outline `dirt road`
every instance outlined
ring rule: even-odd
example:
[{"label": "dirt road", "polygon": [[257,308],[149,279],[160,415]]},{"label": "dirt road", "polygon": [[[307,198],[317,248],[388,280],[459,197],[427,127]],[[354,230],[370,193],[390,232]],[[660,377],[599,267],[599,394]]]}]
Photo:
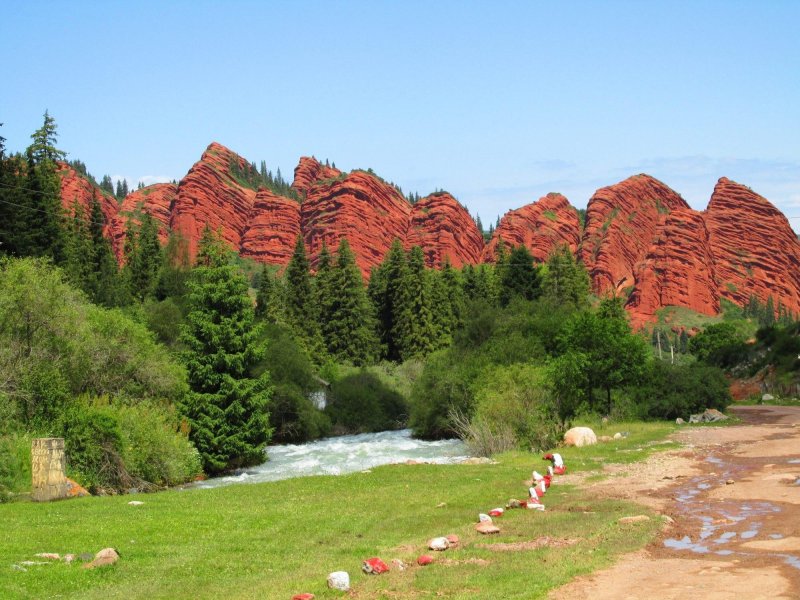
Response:
[{"label": "dirt road", "polygon": [[[602,496],[629,498],[661,513],[666,521],[662,537],[644,550],[627,556],[610,568],[556,590],[551,597],[558,600],[588,598],[594,600],[629,599],[670,600],[700,598],[704,600],[789,599],[800,599],[800,407],[745,406],[730,409],[743,420],[737,426],[685,428],[674,435],[683,446],[680,450],[657,454],[643,464],[607,467],[610,477],[598,483],[584,483]],[[581,477],[573,475],[572,482],[579,483]]]}]

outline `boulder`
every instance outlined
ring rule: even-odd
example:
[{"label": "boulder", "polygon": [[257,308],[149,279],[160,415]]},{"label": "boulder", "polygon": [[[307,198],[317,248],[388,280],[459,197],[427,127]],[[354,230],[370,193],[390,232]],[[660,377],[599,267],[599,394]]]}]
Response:
[{"label": "boulder", "polygon": [[432,539],[428,541],[428,549],[436,551],[445,551],[450,547],[450,543],[446,537],[437,537]]},{"label": "boulder", "polygon": [[761,401],[764,402],[774,401],[774,396],[768,393],[762,394]]},{"label": "boulder", "polygon": [[378,575],[389,571],[388,565],[378,557],[375,557],[364,560],[362,564],[362,571],[367,574],[373,574]]},{"label": "boulder", "polygon": [[328,587],[340,591],[349,591],[350,587],[350,578],[348,573],[344,571],[336,571],[338,572],[333,572],[328,575],[327,582]]},{"label": "boulder", "polygon": [[450,534],[445,537],[448,541],[449,545],[449,547],[454,547],[458,545],[460,541],[459,537],[454,534]]},{"label": "boulder", "polygon": [[706,409],[703,413],[695,414],[690,416],[689,423],[700,423],[717,422],[729,419],[729,417],[715,409]]},{"label": "boulder", "polygon": [[292,600],[314,600],[315,596],[314,594],[310,593],[303,593],[299,594],[295,594],[293,597],[292,595]]},{"label": "boulder", "polygon": [[564,444],[567,446],[573,446],[580,447],[588,445],[593,445],[597,443],[597,437],[591,428],[585,427],[574,427],[566,432],[564,435]]},{"label": "boulder", "polygon": [[620,432],[616,432],[613,437],[614,440],[618,440],[624,438],[622,437],[626,437]]},{"label": "boulder", "polygon": [[99,551],[94,557],[92,561],[83,565],[83,568],[90,569],[116,564],[120,557],[114,548],[106,548]]},{"label": "boulder", "polygon": [[677,418],[676,419],[676,423],[677,425],[681,425],[686,423],[685,420],[679,417]]},{"label": "boulder", "polygon": [[490,522],[481,522],[475,525],[475,530],[482,534],[495,534],[500,532],[500,530],[497,526]]},{"label": "boulder", "polygon": [[430,564],[435,561],[434,560],[432,556],[428,555],[420,555],[417,560],[417,564],[421,566],[425,566]]}]

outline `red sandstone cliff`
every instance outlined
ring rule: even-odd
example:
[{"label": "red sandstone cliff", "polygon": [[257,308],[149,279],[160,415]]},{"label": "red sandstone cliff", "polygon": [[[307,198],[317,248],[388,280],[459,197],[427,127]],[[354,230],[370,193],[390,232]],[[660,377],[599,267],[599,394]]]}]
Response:
[{"label": "red sandstone cliff", "polygon": [[301,157],[297,166],[294,171],[294,178],[292,186],[304,199],[312,185],[320,180],[333,179],[341,176],[341,172],[337,169],[324,165],[315,158],[311,157]]},{"label": "red sandstone cliff", "polygon": [[100,205],[105,220],[104,231],[105,235],[111,239],[113,248],[118,257],[123,249],[115,242],[121,233],[116,217],[121,207],[115,197],[101,189],[65,163],[59,163],[58,170],[60,177],[62,205],[68,214],[72,214],[76,205],[80,207],[86,219],[90,218],[92,197],[96,197]]},{"label": "red sandstone cliff", "polygon": [[635,282],[635,273],[640,262],[644,261],[653,242],[661,215],[668,214],[677,209],[688,209],[686,202],[674,191],[653,177],[641,174],[629,178],[617,184],[599,189],[589,201],[587,208],[586,223],[580,252],[580,256],[590,275],[595,291],[600,294],[629,292]]},{"label": "red sandstone cliff", "polygon": [[118,238],[115,242],[124,248],[124,240],[129,223],[139,224],[138,214],[147,213],[159,224],[159,238],[162,243],[166,243],[169,235],[170,223],[173,205],[177,194],[177,185],[170,183],[157,183],[131,193],[124,199],[115,220],[114,230]]},{"label": "red sandstone cliff", "polygon": [[764,302],[772,294],[776,307],[779,300],[786,308],[800,315],[800,244],[786,217],[767,200],[750,189],[723,177],[717,183],[705,213],[705,220],[708,228],[710,243],[716,266],[719,295],[739,305],[744,305],[752,294]]},{"label": "red sandstone cliff", "polygon": [[573,253],[577,252],[581,236],[581,227],[577,212],[563,195],[551,192],[537,201],[507,213],[501,220],[490,241],[483,251],[482,258],[483,262],[492,262],[496,260],[497,247],[501,239],[506,247],[525,245],[537,261],[545,262],[553,249],[563,244],[567,244]]},{"label": "red sandstone cliff", "polygon": [[309,257],[314,265],[324,243],[333,252],[337,248],[341,238],[346,237],[356,257],[357,264],[364,274],[382,261],[392,242],[396,238],[403,240],[408,227],[411,210],[410,205],[398,190],[370,173],[362,171],[355,171],[339,178],[318,180],[308,190],[306,199],[301,206],[301,220],[304,239]]},{"label": "red sandstone cliff", "polygon": [[240,249],[241,255],[263,263],[285,265],[290,260],[297,237],[301,233],[300,220],[300,205],[297,201],[277,195],[270,191],[263,189],[258,192],[248,220],[249,224],[242,237]]},{"label": "red sandstone cliff", "polygon": [[244,185],[233,176],[232,165],[237,165],[239,169],[244,170],[250,167],[249,162],[218,143],[212,143],[179,184],[170,222],[171,228],[181,233],[188,241],[190,256],[195,256],[197,249],[197,244],[206,225],[215,230],[221,229],[223,238],[235,251],[240,248],[242,235],[248,225],[248,219],[255,202],[256,190]]},{"label": "red sandstone cliff", "polygon": [[414,246],[420,246],[425,256],[427,267],[439,267],[447,260],[456,268],[469,264],[479,263],[484,244],[484,240],[474,221],[465,208],[449,193],[441,192],[427,196],[418,201],[411,209],[410,221],[403,245],[408,249]]},{"label": "red sandstone cliff", "polygon": [[679,208],[660,216],[651,245],[644,260],[636,266],[634,287],[626,306],[635,325],[655,320],[656,311],[666,306],[682,306],[707,315],[716,315],[720,308],[714,262],[708,231],[701,212]]}]

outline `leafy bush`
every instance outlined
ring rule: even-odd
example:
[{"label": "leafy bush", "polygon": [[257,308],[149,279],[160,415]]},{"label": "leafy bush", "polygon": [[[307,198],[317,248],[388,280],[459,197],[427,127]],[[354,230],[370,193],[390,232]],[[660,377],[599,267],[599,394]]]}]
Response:
[{"label": "leafy bush", "polygon": [[408,407],[403,397],[383,383],[374,374],[363,369],[333,383],[325,411],[330,418],[336,430],[348,432],[374,432],[400,428],[406,424],[408,417]]},{"label": "leafy bush", "polygon": [[[496,367],[484,373],[480,380],[486,382],[476,392],[476,409],[472,422],[482,424],[489,432],[498,432],[498,437],[512,440],[514,447],[521,449],[532,449],[536,451],[553,446],[560,440],[564,430],[563,424],[558,417],[554,398],[547,386],[546,372],[543,368],[528,364],[516,364],[506,367]],[[512,448],[500,448],[504,450]]]},{"label": "leafy bush", "polygon": [[14,494],[30,491],[31,485],[31,436],[27,434],[12,433],[7,435],[0,436],[0,503],[10,500]]},{"label": "leafy bush", "polygon": [[67,474],[93,493],[124,490],[134,487],[135,481],[129,473],[123,461],[123,438],[117,415],[105,401],[92,402],[84,398],[73,403],[68,409],[64,417],[60,434],[65,440],[65,451],[67,458]]},{"label": "leafy bush", "polygon": [[660,361],[654,361],[649,364],[639,385],[628,390],[628,394],[639,408],[642,417],[673,419],[678,417],[687,418],[690,414],[701,412],[706,408],[723,409],[731,402],[729,383],[720,369],[699,363],[695,363],[684,366],[673,365]]},{"label": "leafy bush", "polygon": [[728,322],[724,322],[710,325],[706,329],[689,340],[689,350],[700,361],[723,368],[730,368],[746,359],[749,348],[744,337],[735,324]]}]

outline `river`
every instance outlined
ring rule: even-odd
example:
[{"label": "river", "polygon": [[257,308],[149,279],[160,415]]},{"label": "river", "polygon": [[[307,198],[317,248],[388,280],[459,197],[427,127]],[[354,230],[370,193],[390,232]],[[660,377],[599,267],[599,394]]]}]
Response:
[{"label": "river", "polygon": [[246,469],[229,476],[213,478],[197,483],[191,487],[210,488],[234,484],[257,483],[313,475],[337,475],[366,470],[379,465],[402,463],[411,460],[429,463],[444,464],[460,462],[469,457],[468,450],[461,440],[424,441],[411,438],[411,430],[401,430],[333,437],[297,445],[277,445],[267,447],[268,460],[260,465]]}]

